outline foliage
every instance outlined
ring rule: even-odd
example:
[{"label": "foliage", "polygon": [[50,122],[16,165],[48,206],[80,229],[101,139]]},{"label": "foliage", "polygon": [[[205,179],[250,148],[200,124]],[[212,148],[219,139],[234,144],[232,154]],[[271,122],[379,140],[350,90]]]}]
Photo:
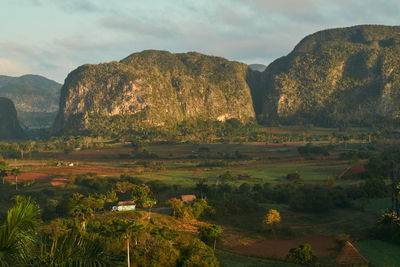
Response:
[{"label": "foliage", "polygon": [[32,257],[32,251],[36,241],[36,233],[40,220],[40,211],[36,204],[29,198],[21,197],[16,197],[16,204],[8,211],[6,219],[0,229],[0,265],[5,266],[9,266],[17,264],[20,265],[27,265]]},{"label": "foliage", "polygon": [[293,173],[289,173],[286,177],[287,180],[293,181],[298,180],[300,179],[300,175],[298,171],[297,171]]},{"label": "foliage", "polygon": [[200,239],[207,244],[214,247],[215,250],[215,244],[220,240],[222,236],[223,230],[220,225],[210,224],[212,225],[208,225],[200,227],[199,230]]},{"label": "foliage", "polygon": [[262,224],[269,229],[276,230],[276,229],[281,222],[281,217],[279,211],[275,209],[270,209],[266,215],[264,217]]},{"label": "foliage", "polygon": [[380,216],[375,226],[374,231],[374,235],[378,238],[385,240],[392,241],[390,242],[400,243],[400,218],[398,217],[397,216],[395,212],[389,211],[384,211]]},{"label": "foliage", "polygon": [[[363,25],[353,27],[325,30],[308,36],[301,41],[290,54],[277,60],[268,67],[263,76],[266,81],[264,92],[259,98],[273,100],[263,102],[263,115],[270,121],[277,121],[281,123],[306,125],[311,123],[323,126],[337,126],[345,124],[360,125],[369,125],[391,123],[398,124],[398,120],[393,111],[398,109],[398,100],[395,96],[399,88],[392,85],[400,83],[400,73],[397,63],[399,59],[397,40],[400,28],[371,25]],[[377,108],[382,99],[387,99],[383,108]],[[275,92],[277,96],[272,96],[270,92]]]},{"label": "foliage", "polygon": [[40,253],[37,257],[36,264],[39,266],[82,266],[95,267],[110,266],[111,263],[108,258],[103,252],[104,248],[99,239],[94,236],[84,234],[74,231],[70,231],[63,234],[52,237],[54,238],[46,237],[41,241]]},{"label": "foliage", "polygon": [[171,206],[173,209],[174,216],[181,218],[190,219],[197,219],[203,216],[209,215],[207,216],[209,216],[215,213],[215,211],[208,203],[206,199],[197,199],[188,204],[186,204],[182,201],[178,199],[174,198],[171,199],[167,201]]},{"label": "foliage", "polygon": [[313,266],[314,265],[316,261],[316,257],[309,244],[305,244],[303,245],[299,245],[298,247],[290,249],[288,256],[286,258],[287,261],[292,262],[298,264],[309,266]]}]

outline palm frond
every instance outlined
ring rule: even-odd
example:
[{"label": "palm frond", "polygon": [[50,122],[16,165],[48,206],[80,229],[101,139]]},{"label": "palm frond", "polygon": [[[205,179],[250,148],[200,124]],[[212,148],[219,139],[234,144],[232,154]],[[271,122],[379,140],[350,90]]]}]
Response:
[{"label": "palm frond", "polygon": [[37,205],[29,198],[22,197],[17,199],[17,202],[14,207],[9,210],[4,223],[0,228],[0,264],[4,266],[19,264],[21,265],[28,262],[31,256],[33,246],[35,242],[36,234],[36,230],[40,222],[40,211]]}]

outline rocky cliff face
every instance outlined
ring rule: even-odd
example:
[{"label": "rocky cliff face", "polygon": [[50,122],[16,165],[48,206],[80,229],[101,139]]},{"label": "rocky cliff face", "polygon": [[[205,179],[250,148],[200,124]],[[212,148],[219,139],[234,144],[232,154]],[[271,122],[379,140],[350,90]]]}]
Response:
[{"label": "rocky cliff face", "polygon": [[49,127],[53,122],[58,109],[58,105],[61,85],[44,77],[36,75],[26,75],[19,77],[0,76],[0,97],[5,97],[11,99],[15,104],[18,113],[18,117],[22,125],[32,128]]},{"label": "rocky cliff face", "polygon": [[4,140],[5,139],[18,139],[22,137],[23,137],[23,132],[18,122],[16,109],[12,101],[11,100],[6,98],[0,97],[0,139]]},{"label": "rocky cliff face", "polygon": [[364,124],[369,124],[377,122],[399,120],[400,114],[400,27],[365,25],[346,28],[327,30],[315,33],[303,39],[290,54],[275,61],[263,72],[263,76],[255,82],[263,88],[259,96],[263,100],[260,109],[261,116],[265,122],[277,121],[289,123],[315,123],[321,125],[335,125],[343,123]]},{"label": "rocky cliff face", "polygon": [[133,54],[120,61],[96,65],[83,65],[69,74],[61,91],[60,109],[53,127],[53,133],[61,133],[71,130],[84,130],[89,128],[92,116],[104,116],[109,117],[121,115],[136,116],[144,123],[152,126],[173,124],[186,119],[199,119],[224,120],[232,118],[236,118],[244,122],[254,118],[254,113],[250,89],[246,81],[246,77],[248,70],[247,65],[217,57],[208,56],[197,53],[173,54],[163,51],[149,51]]}]

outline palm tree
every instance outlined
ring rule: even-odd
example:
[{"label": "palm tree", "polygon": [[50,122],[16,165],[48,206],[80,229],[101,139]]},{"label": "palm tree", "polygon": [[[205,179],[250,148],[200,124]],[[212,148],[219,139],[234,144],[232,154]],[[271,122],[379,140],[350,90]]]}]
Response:
[{"label": "palm tree", "polygon": [[72,215],[81,222],[81,229],[83,232],[86,228],[86,222],[92,217],[93,217],[94,212],[93,211],[91,208],[84,205],[79,205],[75,207],[72,212]]},{"label": "palm tree", "polygon": [[76,231],[70,231],[60,236],[57,235],[51,239],[45,238],[41,244],[41,250],[36,263],[39,266],[81,266],[96,267],[109,266],[111,265],[96,239],[86,234],[84,235]]},{"label": "palm tree", "polygon": [[2,179],[3,185],[5,182],[5,177],[9,176],[8,175],[7,170],[2,168],[0,168],[0,176]]},{"label": "palm tree", "polygon": [[32,248],[35,242],[36,230],[40,221],[40,211],[37,205],[29,198],[21,197],[17,197],[15,206],[8,211],[6,219],[0,229],[0,266],[20,266],[27,265],[32,255]]},{"label": "palm tree", "polygon": [[19,168],[14,168],[11,170],[11,174],[15,177],[16,190],[18,190],[18,176],[21,172]]},{"label": "palm tree", "polygon": [[127,249],[127,266],[130,267],[130,241],[134,236],[135,240],[135,244],[137,245],[137,238],[140,232],[144,230],[144,229],[143,225],[134,220],[125,220],[117,219],[112,222],[110,231],[108,234],[112,236],[118,235],[120,239],[121,239],[125,240]]},{"label": "palm tree", "polygon": [[7,171],[8,163],[4,160],[0,160],[0,177],[2,178],[3,184],[5,183],[5,179],[4,179],[7,175],[8,177]]}]

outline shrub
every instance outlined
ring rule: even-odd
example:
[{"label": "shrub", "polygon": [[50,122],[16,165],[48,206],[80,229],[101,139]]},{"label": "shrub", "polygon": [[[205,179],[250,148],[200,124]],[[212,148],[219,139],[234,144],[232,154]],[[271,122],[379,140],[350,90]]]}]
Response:
[{"label": "shrub", "polygon": [[314,265],[316,261],[316,257],[309,244],[305,244],[303,245],[299,245],[298,247],[290,249],[289,254],[286,259],[287,261],[292,262],[298,264],[309,266],[313,266]]},{"label": "shrub", "polygon": [[300,173],[299,175],[298,171],[297,171],[293,173],[289,173],[286,177],[287,180],[299,180],[300,178]]}]

